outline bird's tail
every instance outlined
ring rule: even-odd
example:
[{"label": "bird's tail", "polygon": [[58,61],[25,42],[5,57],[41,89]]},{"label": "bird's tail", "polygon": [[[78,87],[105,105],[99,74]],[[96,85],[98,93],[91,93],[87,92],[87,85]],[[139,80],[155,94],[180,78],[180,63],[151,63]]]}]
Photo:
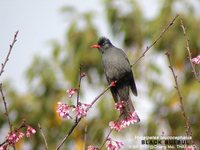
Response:
[{"label": "bird's tail", "polygon": [[135,109],[131,100],[129,96],[129,99],[126,101],[124,101],[124,107],[123,105],[122,110],[120,116],[120,120],[125,120],[129,119],[133,121],[135,123],[140,122],[140,118],[139,117],[135,111]]}]

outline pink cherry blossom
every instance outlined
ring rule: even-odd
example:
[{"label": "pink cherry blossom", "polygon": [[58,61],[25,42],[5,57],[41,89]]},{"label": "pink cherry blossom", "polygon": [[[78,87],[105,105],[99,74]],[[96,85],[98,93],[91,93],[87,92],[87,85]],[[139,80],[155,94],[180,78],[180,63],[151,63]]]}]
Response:
[{"label": "pink cherry blossom", "polygon": [[116,103],[115,104],[115,109],[116,109],[120,112],[121,112],[123,107],[124,107],[124,101],[120,101]]},{"label": "pink cherry blossom", "polygon": [[19,137],[17,132],[11,132],[13,133],[9,133],[6,138],[7,138],[7,141],[9,145],[13,145],[19,141],[20,137]]},{"label": "pink cherry blossom", "polygon": [[81,74],[81,78],[86,76],[86,73],[82,72]]},{"label": "pink cherry blossom", "polygon": [[69,89],[66,91],[68,95],[69,99],[70,98],[76,93],[77,89],[73,88],[72,88],[70,89]]},{"label": "pink cherry blossom", "polygon": [[36,130],[30,126],[28,126],[27,129],[26,133],[26,137],[30,137],[31,134],[35,134],[36,132]]},{"label": "pink cherry blossom", "polygon": [[4,146],[0,146],[0,150],[6,150],[7,149],[7,145],[2,145]]},{"label": "pink cherry blossom", "polygon": [[118,132],[122,130],[122,128],[121,121],[112,121],[108,123],[110,124],[109,125],[111,129],[113,129]]},{"label": "pink cherry blossom", "polygon": [[80,103],[75,109],[77,114],[76,115],[77,118],[81,118],[86,116],[88,109],[92,106],[90,104],[86,104]]},{"label": "pink cherry blossom", "polygon": [[8,133],[8,135],[6,137],[8,145],[11,145],[12,146],[16,143],[22,138],[24,137],[24,133],[20,131],[14,131],[10,133]]},{"label": "pink cherry blossom", "polygon": [[98,148],[96,148],[92,145],[91,145],[87,147],[87,150],[101,150]]},{"label": "pink cherry blossom", "polygon": [[136,112],[130,112],[129,115],[128,115],[122,120],[115,121],[111,121],[109,124],[110,128],[113,129],[118,132],[125,128],[131,124],[133,124],[139,122],[139,118]]},{"label": "pink cherry blossom", "polygon": [[[6,139],[4,143],[0,146],[0,150],[6,150],[8,146],[14,146],[15,144],[16,143],[22,138],[26,135],[28,137],[30,137],[31,134],[35,134],[36,132],[36,130],[29,125],[25,124],[22,124],[20,128],[16,129],[13,131],[9,133],[8,134],[6,137]],[[21,129],[23,128],[27,128],[26,133],[22,132]]]},{"label": "pink cherry blossom", "polygon": [[24,133],[19,131],[18,133],[18,137],[21,138],[25,137],[24,136]]},{"label": "pink cherry blossom", "polygon": [[194,148],[188,147],[187,146],[185,150],[194,150]]},{"label": "pink cherry blossom", "polygon": [[139,118],[136,112],[134,111],[135,112],[130,112],[128,116],[124,119],[123,119],[121,124],[123,124],[121,125],[125,127],[124,128],[130,125],[131,124],[133,124],[139,122]]},{"label": "pink cherry blossom", "polygon": [[60,117],[70,119],[71,118],[70,114],[69,116],[70,106],[61,102],[56,103],[58,104],[58,106],[56,111]]},{"label": "pink cherry blossom", "polygon": [[197,65],[200,64],[200,55],[198,55],[198,56],[192,59],[192,62]]},{"label": "pink cherry blossom", "polygon": [[196,145],[191,145],[193,146],[188,146],[184,149],[187,150],[197,150],[197,149]]},{"label": "pink cherry blossom", "polygon": [[118,141],[115,141],[110,138],[108,138],[106,142],[106,144],[107,150],[120,150],[123,145],[123,143]]}]

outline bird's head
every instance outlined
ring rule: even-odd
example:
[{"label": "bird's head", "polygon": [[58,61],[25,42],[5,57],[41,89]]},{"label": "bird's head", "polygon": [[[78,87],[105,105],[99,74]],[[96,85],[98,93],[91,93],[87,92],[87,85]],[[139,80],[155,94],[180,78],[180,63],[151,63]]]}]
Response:
[{"label": "bird's head", "polygon": [[97,48],[103,53],[109,48],[113,45],[112,44],[109,39],[105,37],[101,37],[100,39],[99,37],[98,44],[95,44],[90,47],[94,48]]}]

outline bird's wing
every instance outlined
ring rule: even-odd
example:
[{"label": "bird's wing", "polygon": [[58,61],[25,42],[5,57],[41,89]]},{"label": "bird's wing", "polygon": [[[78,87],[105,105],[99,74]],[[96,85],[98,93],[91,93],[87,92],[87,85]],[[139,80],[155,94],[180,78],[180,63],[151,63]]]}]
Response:
[{"label": "bird's wing", "polygon": [[127,56],[124,51],[120,49],[123,56],[124,56],[130,67],[130,72],[128,74],[129,84],[131,88],[132,92],[136,97],[137,95],[137,90],[134,78],[133,73],[131,69],[131,66]]},{"label": "bird's wing", "polygon": [[137,90],[136,85],[134,79],[134,77],[132,71],[131,72],[129,75],[129,84],[131,88],[132,92],[136,97],[137,95]]}]

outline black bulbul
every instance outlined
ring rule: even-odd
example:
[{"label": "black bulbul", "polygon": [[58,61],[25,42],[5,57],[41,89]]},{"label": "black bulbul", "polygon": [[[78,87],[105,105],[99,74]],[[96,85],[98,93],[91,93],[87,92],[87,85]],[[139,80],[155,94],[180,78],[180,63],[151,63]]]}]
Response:
[{"label": "black bulbul", "polygon": [[[110,85],[112,81],[117,81],[116,86],[114,86],[110,88],[113,98],[114,99],[116,103],[124,100],[124,104],[125,104],[121,113],[122,116],[127,116],[130,112],[134,112],[135,110],[129,95],[129,87],[135,96],[137,96],[137,90],[134,79],[130,63],[127,57],[127,56],[123,50],[118,48],[114,46],[108,38],[102,37],[98,40],[98,44],[95,44],[90,47],[95,48],[97,48],[100,52],[102,55],[102,60],[104,72],[106,76],[108,82]],[[139,118],[138,116],[138,120],[139,122]]]}]

